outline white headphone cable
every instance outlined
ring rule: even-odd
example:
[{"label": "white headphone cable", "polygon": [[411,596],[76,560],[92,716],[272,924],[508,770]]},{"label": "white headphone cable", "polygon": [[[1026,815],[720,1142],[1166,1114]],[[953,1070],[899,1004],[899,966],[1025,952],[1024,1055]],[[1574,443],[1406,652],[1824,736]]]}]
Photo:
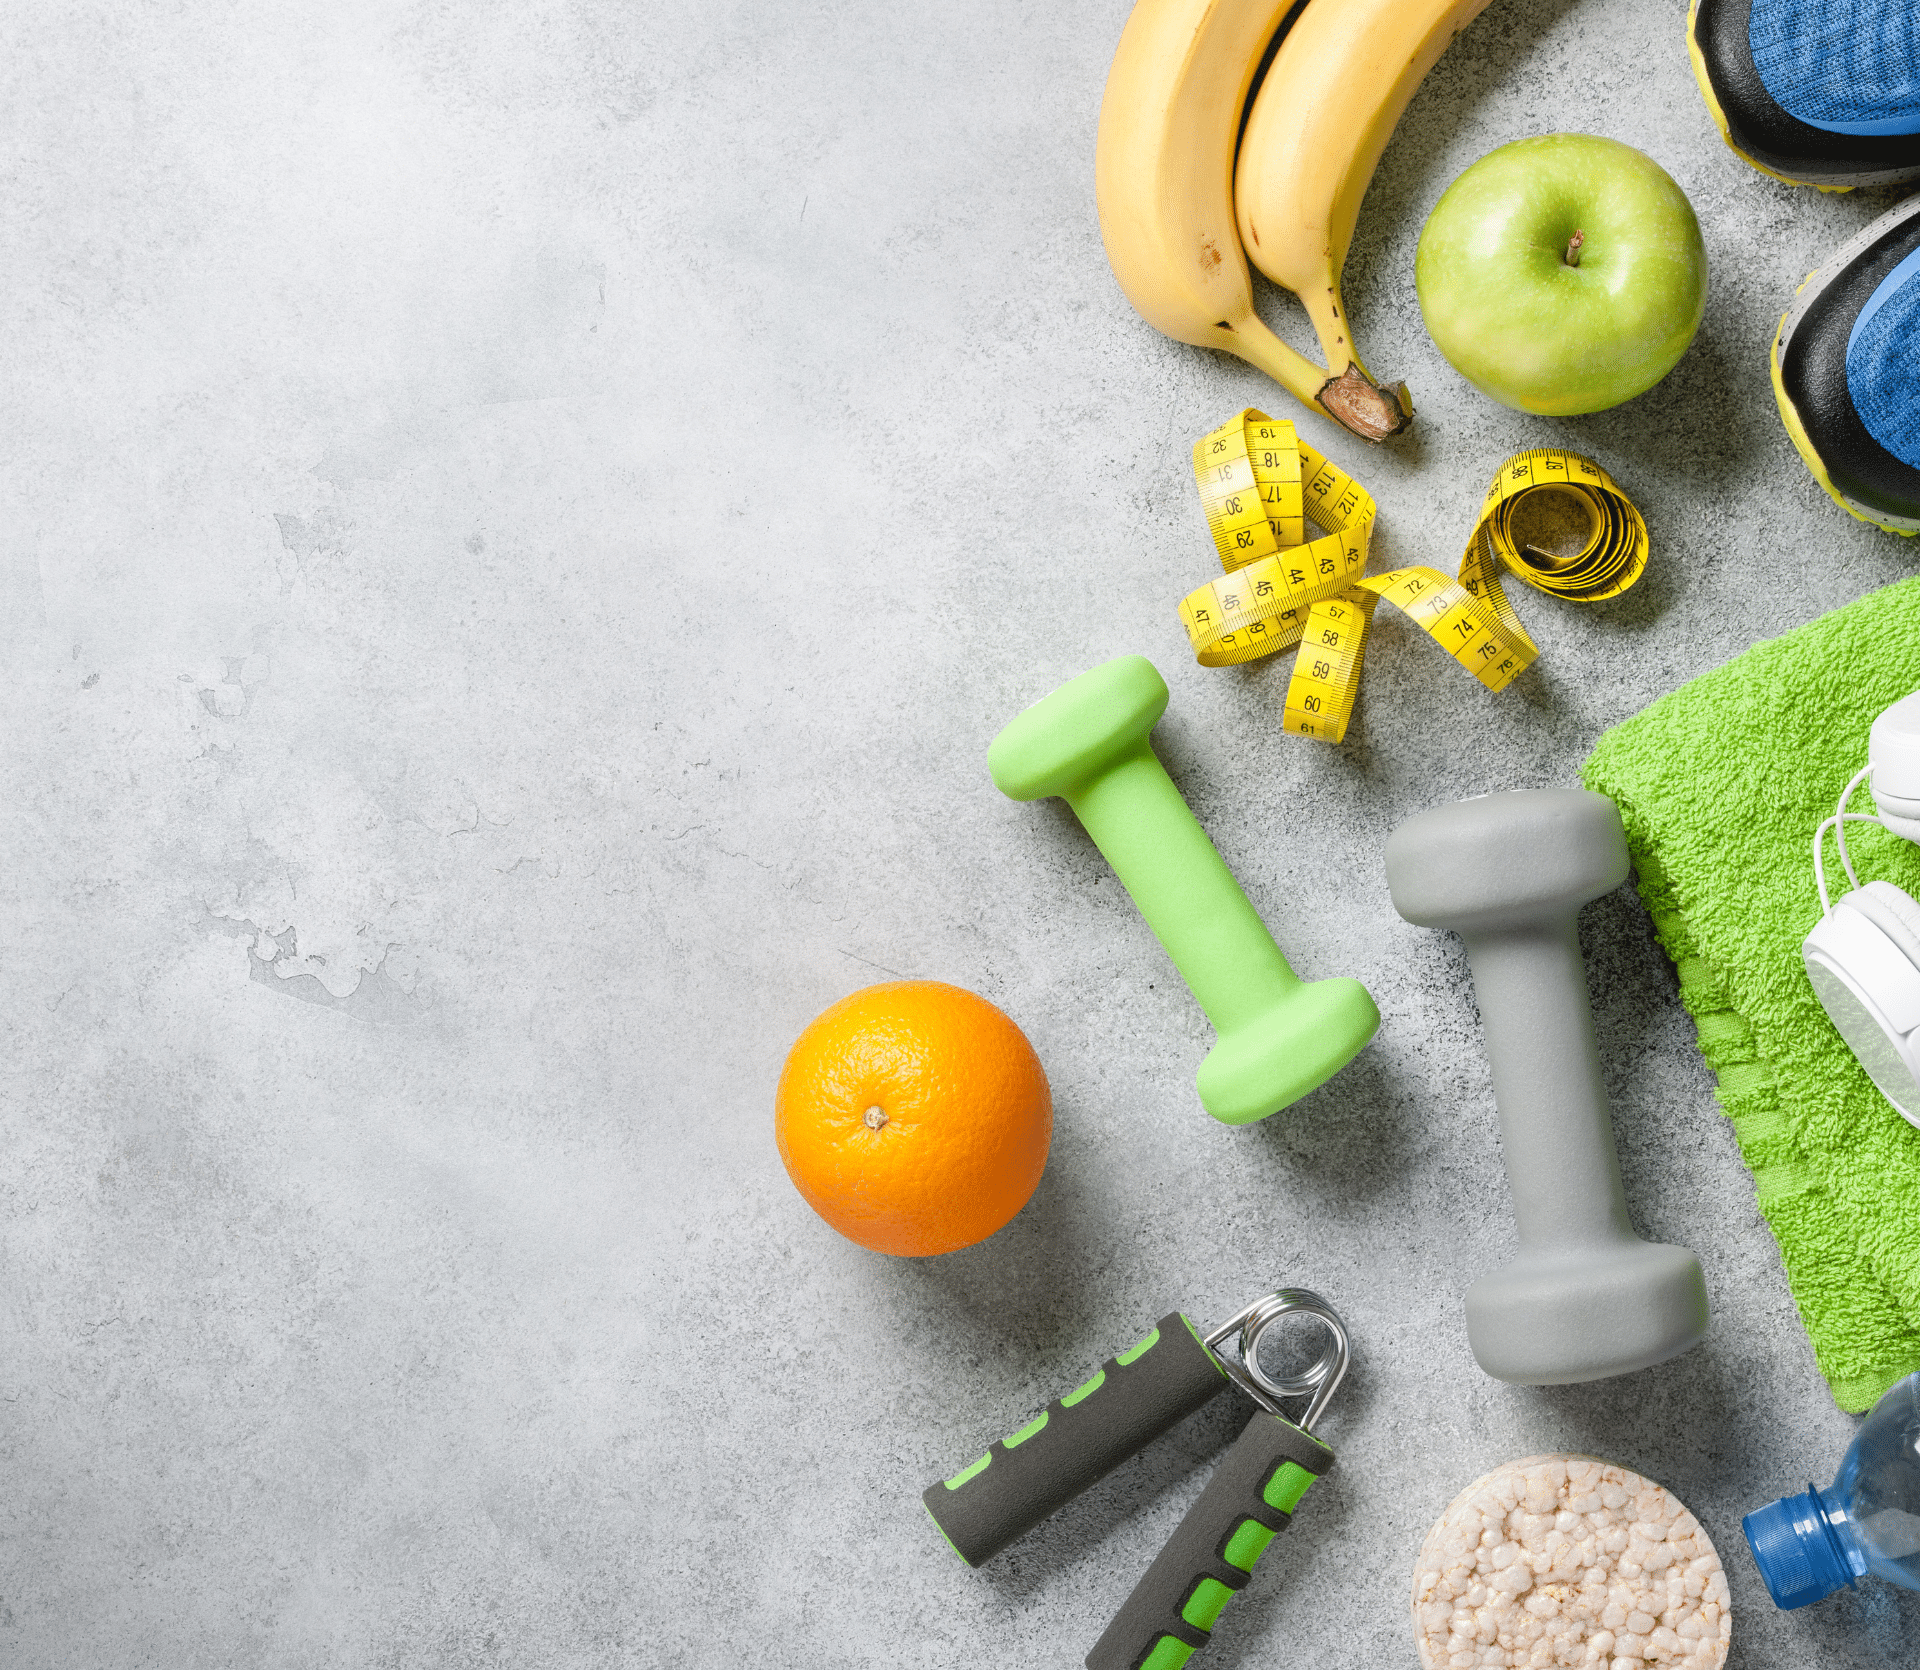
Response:
[{"label": "white headphone cable", "polygon": [[1857,890],[1860,884],[1851,862],[1845,839],[1845,823],[1851,821],[1880,823],[1877,815],[1847,813],[1845,809],[1852,792],[1872,773],[1873,767],[1870,763],[1851,778],[1840,796],[1836,812],[1817,827],[1813,843],[1813,857],[1816,880],[1824,915],[1832,910],[1825,876],[1822,849],[1825,833],[1829,828],[1833,828],[1845,872],[1852,887]]}]

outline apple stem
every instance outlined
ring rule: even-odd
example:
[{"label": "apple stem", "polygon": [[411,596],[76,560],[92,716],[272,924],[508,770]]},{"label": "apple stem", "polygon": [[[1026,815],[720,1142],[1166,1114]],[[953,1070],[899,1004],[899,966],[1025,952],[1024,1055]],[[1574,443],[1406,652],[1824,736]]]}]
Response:
[{"label": "apple stem", "polygon": [[1578,268],[1585,239],[1584,231],[1575,230],[1563,256],[1564,263],[1570,267]]}]

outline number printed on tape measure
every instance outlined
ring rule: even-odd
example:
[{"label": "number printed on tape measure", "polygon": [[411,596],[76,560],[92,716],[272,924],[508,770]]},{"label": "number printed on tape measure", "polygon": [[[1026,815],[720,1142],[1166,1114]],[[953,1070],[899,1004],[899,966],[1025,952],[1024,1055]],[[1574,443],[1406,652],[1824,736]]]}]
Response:
[{"label": "number printed on tape measure", "polygon": [[[1198,660],[1209,667],[1239,664],[1298,646],[1282,717],[1285,730],[1335,743],[1343,738],[1356,700],[1372,610],[1382,598],[1394,604],[1491,692],[1504,689],[1539,655],[1501,586],[1502,568],[1533,589],[1585,603],[1618,596],[1644,573],[1650,546],[1641,515],[1595,461],[1557,448],[1516,453],[1496,470],[1456,576],[1417,566],[1371,577],[1364,574],[1376,505],[1359,483],[1298,438],[1294,425],[1249,408],[1193,444],[1194,475],[1225,576],[1187,595],[1178,610]],[[1305,538],[1308,519],[1325,531],[1318,539]]]}]

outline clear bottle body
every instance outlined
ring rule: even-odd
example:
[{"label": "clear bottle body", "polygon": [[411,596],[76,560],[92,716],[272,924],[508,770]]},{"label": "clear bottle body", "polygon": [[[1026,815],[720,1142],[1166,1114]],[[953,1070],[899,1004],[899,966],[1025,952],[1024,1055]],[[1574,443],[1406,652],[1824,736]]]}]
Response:
[{"label": "clear bottle body", "polygon": [[1837,1526],[1855,1576],[1872,1575],[1906,1588],[1920,1590],[1920,1372],[1897,1383],[1874,1407],[1847,1453],[1832,1485],[1819,1493],[1830,1522],[1845,1521]]}]

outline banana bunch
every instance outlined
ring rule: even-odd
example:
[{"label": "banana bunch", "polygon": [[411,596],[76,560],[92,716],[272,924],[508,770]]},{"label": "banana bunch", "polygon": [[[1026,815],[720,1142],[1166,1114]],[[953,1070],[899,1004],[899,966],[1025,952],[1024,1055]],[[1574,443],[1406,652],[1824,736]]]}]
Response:
[{"label": "banana bunch", "polygon": [[[1361,200],[1398,119],[1428,70],[1489,0],[1309,0],[1281,42],[1248,109],[1254,75],[1295,0],[1137,0],[1119,42],[1101,108],[1096,155],[1096,194],[1103,241],[1123,292],[1149,324],[1177,340],[1234,353],[1361,437],[1377,441],[1408,426],[1412,410],[1404,385],[1380,386],[1354,351],[1339,283]],[[1254,313],[1248,256],[1264,275],[1300,296],[1327,361],[1323,367],[1283,342]]]}]

